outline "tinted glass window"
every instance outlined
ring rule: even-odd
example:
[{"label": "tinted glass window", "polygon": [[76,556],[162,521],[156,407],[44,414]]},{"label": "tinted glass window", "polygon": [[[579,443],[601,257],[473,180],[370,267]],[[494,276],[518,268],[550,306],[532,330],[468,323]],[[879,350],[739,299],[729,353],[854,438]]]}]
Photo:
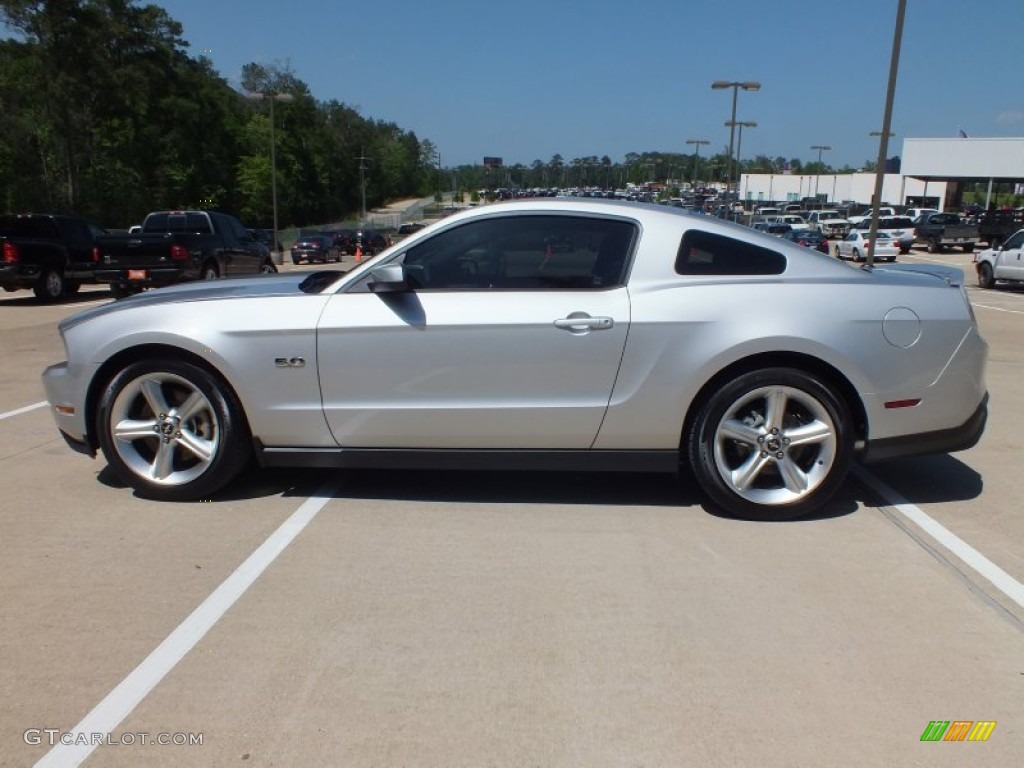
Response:
[{"label": "tinted glass window", "polygon": [[43,217],[23,216],[5,216],[0,219],[0,233],[7,236],[26,238],[56,238],[58,234],[55,224],[51,219]]},{"label": "tinted glass window", "polygon": [[620,286],[624,281],[636,226],[626,221],[584,217],[535,215],[502,217],[476,221],[442,232],[410,249],[404,256],[407,277],[413,288],[432,290],[597,290]]},{"label": "tinted glass window", "polygon": [[1021,248],[1024,243],[1024,231],[1015,234],[1004,242],[1004,248],[1009,249],[1016,249]]},{"label": "tinted glass window", "polygon": [[683,275],[771,275],[784,273],[786,266],[786,259],[781,253],[761,246],[740,241],[724,236],[691,229],[683,237],[675,265],[676,272]]}]

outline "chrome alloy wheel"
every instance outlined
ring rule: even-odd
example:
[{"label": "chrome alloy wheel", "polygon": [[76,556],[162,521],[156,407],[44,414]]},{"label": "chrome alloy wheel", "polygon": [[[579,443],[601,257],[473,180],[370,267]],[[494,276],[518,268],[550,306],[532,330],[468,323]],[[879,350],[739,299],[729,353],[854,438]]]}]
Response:
[{"label": "chrome alloy wheel", "polygon": [[747,392],[726,409],[714,432],[714,462],[720,477],[737,495],[750,502],[770,506],[794,503],[813,493],[828,476],[836,460],[839,440],[836,427],[825,406],[806,392],[790,386],[766,386]]},{"label": "chrome alloy wheel", "polygon": [[113,448],[129,470],[153,484],[175,486],[191,482],[204,473],[217,455],[222,436],[222,430],[216,409],[203,392],[185,378],[168,372],[151,372],[134,378],[123,387],[113,402],[108,419]]}]

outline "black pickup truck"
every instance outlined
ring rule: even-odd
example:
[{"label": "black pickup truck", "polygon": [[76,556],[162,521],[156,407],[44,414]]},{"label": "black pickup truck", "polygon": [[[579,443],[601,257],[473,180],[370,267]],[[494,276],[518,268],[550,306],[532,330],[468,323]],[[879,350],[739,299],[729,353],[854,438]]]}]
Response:
[{"label": "black pickup truck", "polygon": [[51,214],[0,215],[0,287],[9,292],[30,287],[41,301],[55,301],[66,295],[75,293],[84,282],[95,282],[95,269],[98,256],[95,247],[97,238],[105,234],[104,230],[76,216]]},{"label": "black pickup truck", "polygon": [[202,279],[276,272],[269,249],[261,243],[234,217],[220,212],[192,210],[188,211],[157,211],[146,216],[138,234],[102,236],[97,243],[99,263],[95,272],[97,281],[110,284],[112,293],[119,298],[147,289]]},{"label": "black pickup truck", "polygon": [[953,213],[933,213],[919,215],[913,222],[915,242],[926,244],[929,253],[939,253],[947,247],[960,247],[966,252],[972,252],[979,241],[979,231],[977,225],[962,222],[959,216]]},{"label": "black pickup truck", "polygon": [[1004,240],[1024,226],[1024,208],[1014,210],[993,210],[985,211],[977,217],[977,222],[980,240],[988,243],[991,248],[998,248]]}]

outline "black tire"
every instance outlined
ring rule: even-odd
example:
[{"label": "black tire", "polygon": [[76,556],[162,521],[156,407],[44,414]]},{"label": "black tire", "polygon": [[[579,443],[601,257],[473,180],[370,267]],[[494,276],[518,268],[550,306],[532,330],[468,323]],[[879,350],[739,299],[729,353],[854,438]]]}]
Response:
[{"label": "black tire", "polygon": [[942,249],[937,241],[932,240],[928,242],[927,247],[927,252],[931,254],[939,253]]},{"label": "black tire", "polygon": [[66,280],[64,288],[64,295],[69,296],[77,294],[80,290],[82,283],[77,280]]},{"label": "black tire", "polygon": [[975,247],[974,244],[967,244],[963,246],[963,250],[965,253],[969,253],[973,252]]},{"label": "black tire", "polygon": [[835,258],[842,260],[842,256],[840,248],[838,244],[836,244],[833,250],[833,254]]},{"label": "black tire", "polygon": [[[828,382],[801,370],[786,368],[770,368],[745,373],[714,389],[698,407],[685,440],[686,455],[696,480],[716,507],[732,516],[744,519],[778,521],[803,517],[824,505],[844,482],[853,453],[854,441],[849,408]],[[798,446],[787,443],[799,428],[806,435]],[[782,408],[781,425],[772,425],[772,409]],[[805,438],[811,425],[817,428],[813,441]],[[748,477],[745,481],[739,472],[746,466]]]},{"label": "black tire", "polygon": [[863,260],[858,249],[853,249],[852,254],[852,258],[854,262],[859,262]]},{"label": "black tire", "polygon": [[987,289],[995,288],[995,281],[993,271],[991,265],[987,262],[980,262],[977,268],[978,284],[980,288]]},{"label": "black tire", "polygon": [[[149,360],[131,364],[115,375],[103,391],[97,411],[96,431],[102,451],[108,463],[121,479],[142,497],[164,501],[180,501],[205,499],[234,479],[246,464],[251,454],[250,434],[241,405],[232,391],[208,371],[191,363],[175,360]],[[119,424],[122,437],[115,437]]]},{"label": "black tire", "polygon": [[275,265],[270,261],[265,261],[262,265],[260,270],[261,274],[276,274],[278,271]]},{"label": "black tire", "polygon": [[1002,238],[999,236],[993,236],[988,246],[992,249],[997,249],[1001,246],[1002,242]]},{"label": "black tire", "polygon": [[209,262],[204,265],[201,274],[201,280],[214,280],[219,278],[219,271],[217,266],[214,262]]},{"label": "black tire", "polygon": [[45,267],[42,272],[39,278],[33,285],[33,292],[37,299],[46,302],[53,302],[58,300],[64,295],[66,283],[61,269],[53,267]]}]

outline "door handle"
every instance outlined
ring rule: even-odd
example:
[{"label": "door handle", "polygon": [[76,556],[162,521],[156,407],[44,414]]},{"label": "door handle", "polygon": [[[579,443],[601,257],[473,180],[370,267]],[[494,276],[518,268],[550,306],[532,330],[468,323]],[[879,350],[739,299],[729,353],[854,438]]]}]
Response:
[{"label": "door handle", "polygon": [[610,329],[614,326],[614,322],[613,318],[604,316],[593,317],[584,312],[574,312],[567,317],[562,319],[554,320],[554,327],[576,333],[582,333],[591,330],[605,330]]}]

